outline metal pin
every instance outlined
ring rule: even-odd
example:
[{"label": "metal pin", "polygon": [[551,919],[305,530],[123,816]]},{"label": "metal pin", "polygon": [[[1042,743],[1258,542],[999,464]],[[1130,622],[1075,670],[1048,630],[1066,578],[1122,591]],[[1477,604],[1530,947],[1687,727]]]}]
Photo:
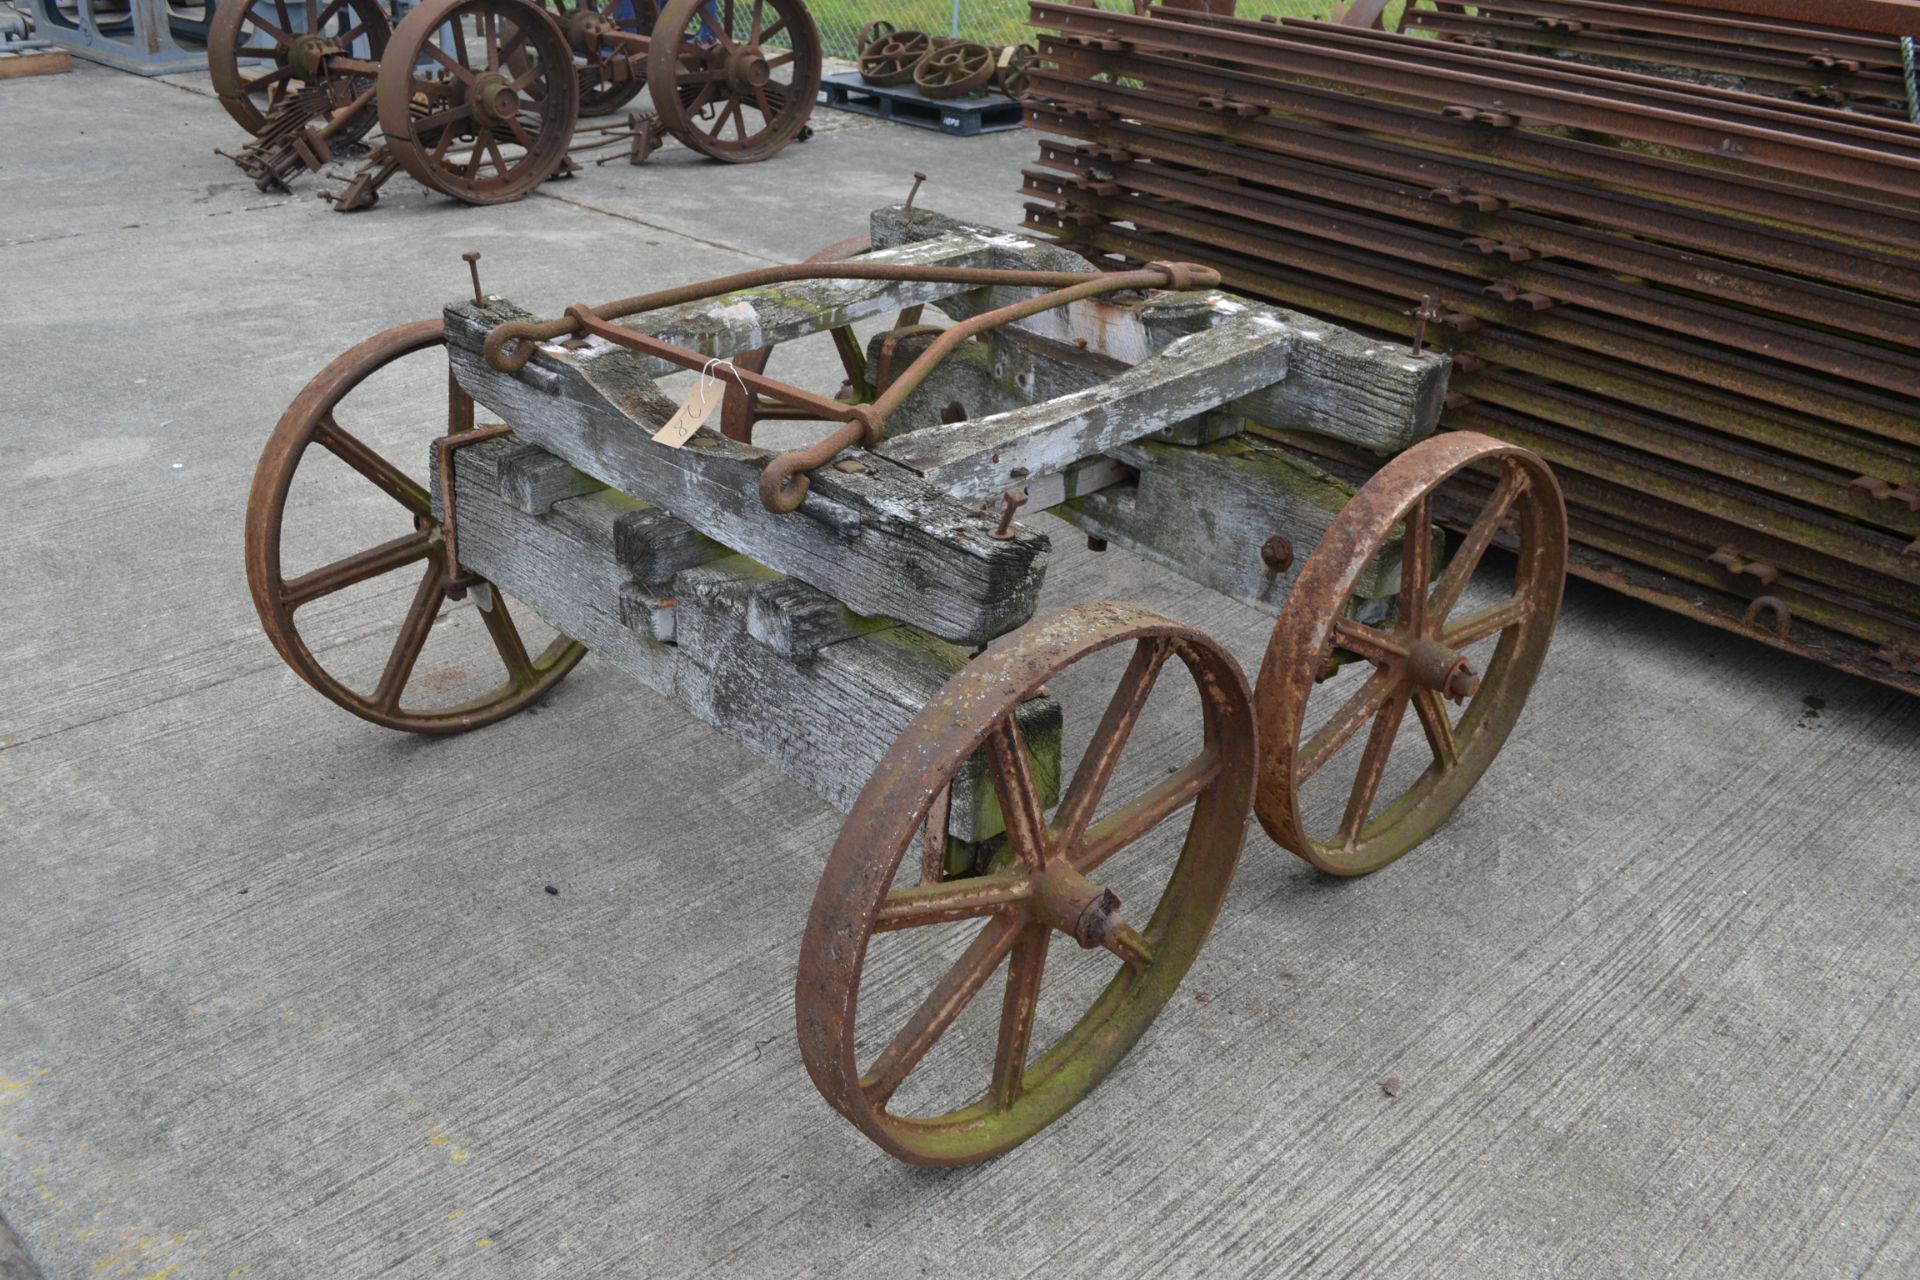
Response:
[{"label": "metal pin", "polygon": [[1003,509],[998,526],[989,536],[997,540],[1011,540],[1015,535],[1010,531],[1015,512],[1028,501],[1028,490],[1024,487],[1007,489],[1002,496]]},{"label": "metal pin", "polygon": [[1431,295],[1423,295],[1422,304],[1412,312],[1416,323],[1412,341],[1412,354],[1417,356],[1423,353],[1426,328],[1429,322],[1440,319],[1440,314],[1434,306]]},{"label": "metal pin", "polygon": [[462,255],[463,259],[469,266],[473,285],[475,306],[483,309],[488,305],[481,286],[477,263],[481,255],[476,251],[469,251]]},{"label": "metal pin", "polygon": [[918,191],[927,178],[926,173],[917,171],[913,174],[914,182],[905,203],[904,211],[911,212]]}]

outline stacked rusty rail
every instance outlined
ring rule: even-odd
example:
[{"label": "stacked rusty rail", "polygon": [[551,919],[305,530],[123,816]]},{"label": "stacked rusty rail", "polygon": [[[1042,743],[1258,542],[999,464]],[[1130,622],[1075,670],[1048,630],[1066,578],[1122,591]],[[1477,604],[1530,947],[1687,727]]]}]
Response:
[{"label": "stacked rusty rail", "polygon": [[[1751,92],[1826,103],[1905,120],[1910,110],[1898,37],[1854,30],[1830,22],[1768,20],[1682,5],[1633,0],[1478,0],[1470,7],[1416,2],[1405,9],[1400,29],[1429,32],[1441,41],[1604,62]],[[1819,6],[1808,6],[1809,17],[1823,17]]]},{"label": "stacked rusty rail", "polygon": [[[1456,359],[1444,427],[1480,430],[1541,452],[1559,469],[1574,513],[1575,571],[1641,597],[1899,687],[1920,690],[1920,128],[1880,118],[1560,60],[1320,23],[1261,23],[1156,8],[1144,16],[1036,2],[1043,39],[1028,122],[1051,135],[1026,179],[1028,226],[1115,262],[1176,258],[1214,265],[1230,285],[1375,331],[1446,347]],[[1359,455],[1328,462],[1364,470]]]}]

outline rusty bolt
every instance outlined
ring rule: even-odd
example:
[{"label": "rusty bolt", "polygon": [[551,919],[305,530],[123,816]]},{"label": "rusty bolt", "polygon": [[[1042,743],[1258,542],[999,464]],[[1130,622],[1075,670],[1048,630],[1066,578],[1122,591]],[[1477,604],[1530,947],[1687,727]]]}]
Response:
[{"label": "rusty bolt", "polygon": [[469,251],[462,255],[463,260],[469,265],[474,293],[474,305],[479,308],[484,308],[488,305],[481,286],[477,264],[481,254],[476,251]]},{"label": "rusty bolt", "polygon": [[1291,566],[1294,560],[1294,552],[1289,540],[1276,534],[1265,540],[1260,549],[1260,554],[1269,571],[1277,574],[1286,572]]},{"label": "rusty bolt", "polygon": [[1024,488],[1010,488],[1003,493],[1002,498],[1003,509],[997,528],[988,535],[997,540],[1011,540],[1015,535],[1010,531],[1015,513],[1028,500],[1028,491]]}]

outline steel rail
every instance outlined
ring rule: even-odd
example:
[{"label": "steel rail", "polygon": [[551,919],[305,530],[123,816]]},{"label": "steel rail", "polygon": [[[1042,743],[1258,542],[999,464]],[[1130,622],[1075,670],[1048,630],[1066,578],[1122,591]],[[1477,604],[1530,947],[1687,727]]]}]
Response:
[{"label": "steel rail", "polygon": [[[1054,74],[1088,81],[1105,74],[1192,95],[1192,102],[1207,98],[1253,103],[1272,112],[1430,145],[1442,150],[1527,166],[1540,175],[1585,180],[1600,186],[1669,199],[1687,206],[1791,226],[1810,235],[1826,230],[1836,242],[1869,249],[1920,252],[1920,200],[1904,202],[1892,192],[1840,189],[1832,184],[1800,184],[1778,180],[1763,170],[1712,167],[1552,134],[1475,125],[1420,108],[1318,86],[1292,84],[1200,65],[1183,58],[1121,53],[1093,55],[1056,37],[1041,37],[1041,54],[1058,65]],[[1263,121],[1259,115],[1230,117],[1235,132],[1255,132]],[[1225,129],[1229,118],[1216,113]]]},{"label": "steel rail", "polygon": [[[1621,3],[1614,0],[1475,0],[1478,13],[1512,13],[1537,18],[1577,20],[1596,27],[1649,32],[1803,57],[1825,55],[1852,58],[1893,58],[1887,65],[1897,65],[1897,51],[1891,51],[1888,39],[1828,25],[1758,21],[1750,15],[1728,16],[1663,4],[1658,8],[1642,3]],[[1405,12],[1409,15],[1436,12],[1409,4]]]},{"label": "steel rail", "polygon": [[1244,70],[1341,82],[1361,90],[1489,115],[1496,119],[1589,130],[1658,146],[1673,147],[1734,164],[1760,164],[1821,181],[1843,182],[1865,190],[1920,198],[1920,154],[1885,149],[1911,145],[1888,139],[1865,145],[1816,139],[1750,123],[1719,120],[1690,111],[1662,108],[1620,109],[1589,91],[1527,86],[1497,75],[1428,68],[1418,61],[1228,32],[1159,17],[1149,18],[1034,0],[1035,24],[1165,52],[1225,61]]},{"label": "steel rail", "polygon": [[[1131,184],[1154,203],[1134,200],[1120,193],[1074,192],[1071,203],[1106,216],[1162,218],[1181,205],[1178,216],[1192,217],[1195,209],[1219,216],[1208,220],[1220,234],[1242,234],[1245,221],[1354,249],[1368,250],[1450,273],[1449,285],[1456,294],[1470,289],[1458,276],[1519,296],[1501,299],[1507,306],[1529,306],[1543,314],[1553,307],[1576,306],[1738,350],[1757,352],[1833,378],[1905,397],[1920,397],[1920,356],[1886,349],[1768,317],[1731,309],[1670,292],[1652,290],[1540,259],[1510,264],[1461,246],[1457,239],[1305,200],[1260,196],[1248,189],[1191,178],[1131,174],[1123,185]],[[1291,240],[1282,252],[1302,253],[1302,244]]]},{"label": "steel rail", "polygon": [[[1059,144],[1042,143],[1041,160],[1075,173],[1099,186],[1109,181],[1142,193],[1182,201],[1192,189],[1210,193],[1195,203],[1229,214],[1265,204],[1311,211],[1323,202],[1456,232],[1481,255],[1549,257],[1657,282],[1696,294],[1920,351],[1920,309],[1793,277],[1714,260],[1516,211],[1479,213],[1466,206],[1438,204],[1426,192],[1316,164],[1245,158],[1225,148],[1190,142],[1168,145],[1139,140],[1140,161],[1119,163]],[[1506,279],[1511,269],[1491,265],[1483,276]],[[1223,175],[1239,181],[1236,186],[1209,175]]]},{"label": "steel rail", "polygon": [[[1313,127],[1310,123],[1266,117],[1236,122],[1230,139],[1219,139],[1220,113],[1174,98],[1035,70],[1032,75],[1051,101],[1029,104],[1029,122],[1047,131],[1159,158],[1204,155],[1208,165],[1246,177],[1242,166],[1259,166],[1276,159],[1345,166],[1381,179],[1427,186],[1429,197],[1469,208],[1492,201],[1606,226],[1631,235],[1920,303],[1920,264],[1873,250],[1837,247],[1781,228],[1516,169],[1508,169],[1458,156],[1440,156],[1412,145]],[[1096,124],[1077,108],[1108,111],[1116,117]]]}]

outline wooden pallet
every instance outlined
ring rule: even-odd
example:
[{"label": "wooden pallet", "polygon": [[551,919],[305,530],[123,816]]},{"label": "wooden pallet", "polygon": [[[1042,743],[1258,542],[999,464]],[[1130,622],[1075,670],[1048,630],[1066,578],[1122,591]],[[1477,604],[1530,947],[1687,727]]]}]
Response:
[{"label": "wooden pallet", "polygon": [[926,97],[912,85],[880,88],[863,82],[858,73],[845,73],[823,78],[820,102],[832,108],[936,131],[955,136],[970,136],[1019,128],[1025,112],[1021,103],[998,93],[954,99],[935,99]]}]

